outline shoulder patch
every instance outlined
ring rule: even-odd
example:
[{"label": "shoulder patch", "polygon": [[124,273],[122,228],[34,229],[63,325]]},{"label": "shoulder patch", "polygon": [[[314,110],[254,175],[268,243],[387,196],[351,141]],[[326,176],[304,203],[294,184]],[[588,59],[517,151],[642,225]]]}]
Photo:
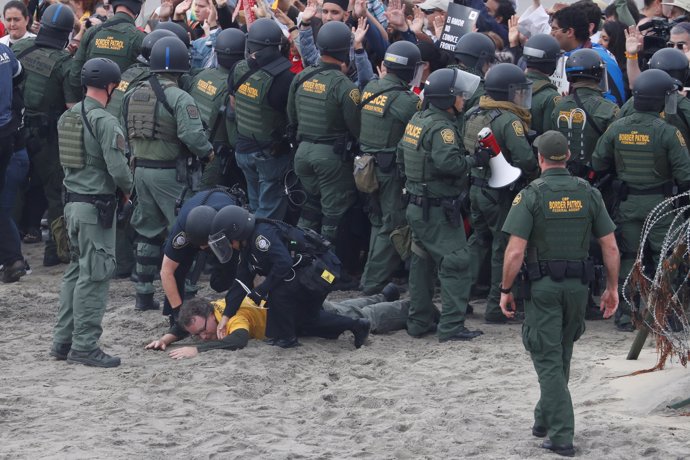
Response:
[{"label": "shoulder patch", "polygon": [[422,108],[423,101],[419,97],[417,104],[417,111],[420,111]]},{"label": "shoulder patch", "polygon": [[360,90],[355,88],[350,91],[349,96],[352,101],[357,105],[359,105],[361,101],[361,95]]},{"label": "shoulder patch", "polygon": [[198,108],[194,105],[188,105],[186,108],[187,113],[190,119],[198,119],[199,117],[199,113]]},{"label": "shoulder patch", "polygon": [[267,238],[262,235],[257,236],[257,237],[255,241],[255,245],[257,249],[263,252],[267,252],[270,247],[271,243],[270,242]]},{"label": "shoulder patch", "polygon": [[172,244],[173,248],[176,249],[181,249],[188,245],[188,242],[186,238],[186,234],[183,230],[173,237]]},{"label": "shoulder patch", "polygon": [[519,192],[515,197],[513,201],[512,200],[512,205],[515,206],[519,204],[521,202],[522,198],[522,192]]},{"label": "shoulder patch", "polygon": [[512,127],[516,136],[523,137],[524,137],[524,129],[521,121],[520,120],[516,120],[512,122]]},{"label": "shoulder patch", "polygon": [[447,129],[443,129],[440,133],[444,143],[447,144],[455,144],[455,134],[453,130],[448,128]]},{"label": "shoulder patch", "polygon": [[116,148],[121,151],[124,152],[126,147],[124,136],[122,134],[118,133],[115,140]]},{"label": "shoulder patch", "polygon": [[553,101],[554,105],[558,104],[561,101],[562,97],[563,96],[558,95],[556,96],[554,96]]},{"label": "shoulder patch", "polygon": [[686,145],[685,139],[684,138],[680,131],[677,128],[675,131],[676,136],[678,139],[681,146],[685,147]]}]

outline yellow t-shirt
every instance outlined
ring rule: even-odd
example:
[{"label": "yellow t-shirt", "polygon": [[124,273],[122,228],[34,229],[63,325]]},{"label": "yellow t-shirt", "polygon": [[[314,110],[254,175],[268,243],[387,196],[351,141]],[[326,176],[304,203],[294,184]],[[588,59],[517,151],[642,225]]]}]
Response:
[{"label": "yellow t-shirt", "polygon": [[[226,326],[226,333],[229,335],[236,330],[240,329],[244,329],[248,331],[251,338],[262,340],[265,338],[267,310],[259,307],[249,298],[245,297],[240,307],[235,315],[230,318]],[[217,321],[220,321],[225,308],[225,300],[221,299],[213,302],[215,316]]]}]

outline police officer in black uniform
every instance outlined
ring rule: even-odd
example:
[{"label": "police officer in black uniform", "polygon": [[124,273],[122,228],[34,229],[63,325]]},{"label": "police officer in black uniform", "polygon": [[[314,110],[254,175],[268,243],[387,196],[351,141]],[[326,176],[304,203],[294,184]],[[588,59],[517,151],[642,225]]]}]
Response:
[{"label": "police officer in black uniform", "polygon": [[[315,336],[334,339],[349,329],[354,335],[356,348],[360,348],[369,333],[370,321],[363,319],[353,319],[326,312],[322,308],[322,304],[340,275],[342,265],[331,249],[330,243],[314,231],[298,228],[282,222],[255,217],[244,209],[237,206],[227,206],[219,211],[214,218],[208,244],[221,263],[227,263],[236,251],[240,251],[237,279],[226,296],[226,308],[218,328],[224,330],[228,319],[233,316],[246,295],[259,306],[265,301],[268,309],[266,332],[269,344],[285,348],[299,346],[297,336]],[[252,282],[257,274],[266,278],[254,288]]]},{"label": "police officer in black uniform", "polygon": [[253,23],[247,35],[248,58],[236,65],[229,81],[229,88],[234,101],[237,120],[237,130],[236,159],[246,178],[250,209],[260,217],[283,219],[287,209],[287,197],[284,192],[283,179],[290,165],[290,147],[286,138],[288,93],[294,74],[290,72],[291,64],[281,53],[281,47],[286,44],[282,29],[272,20],[264,18]]},{"label": "police officer in black uniform", "polygon": [[[203,262],[197,256],[208,247],[208,237],[213,219],[217,211],[229,205],[241,205],[245,200],[242,191],[229,190],[221,186],[213,189],[200,192],[188,199],[182,207],[163,248],[164,255],[161,267],[161,282],[165,295],[163,315],[169,316],[171,325],[175,323],[182,302],[185,289],[185,279],[192,268],[195,260],[203,266]],[[210,261],[212,269],[210,283],[211,288],[218,292],[226,291],[230,286],[234,278],[238,261],[236,257],[227,263],[221,264],[214,260]],[[196,271],[204,267],[196,267]]]}]

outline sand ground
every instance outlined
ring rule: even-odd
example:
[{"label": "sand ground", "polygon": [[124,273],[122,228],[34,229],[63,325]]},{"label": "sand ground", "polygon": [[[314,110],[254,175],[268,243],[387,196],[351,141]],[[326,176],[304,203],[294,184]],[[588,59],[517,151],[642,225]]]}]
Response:
[{"label": "sand ground", "polygon": [[[34,272],[13,285],[0,285],[0,316],[3,320],[0,361],[0,458],[175,458],[328,459],[555,458],[538,447],[541,440],[531,437],[532,409],[538,397],[537,379],[529,358],[521,345],[519,325],[495,326],[481,324],[481,313],[469,317],[468,326],[483,328],[485,335],[470,343],[438,344],[434,338],[412,339],[403,331],[381,336],[371,336],[366,346],[355,351],[350,333],[335,341],[304,339],[299,349],[279,350],[254,340],[244,351],[209,351],[192,360],[174,361],[163,352],[144,351],[144,345],[166,331],[166,320],[157,312],[138,313],[133,310],[134,292],[130,281],[112,281],[109,304],[104,320],[103,349],[122,358],[122,365],[115,369],[95,369],[53,360],[48,355],[63,266],[47,268],[40,267],[41,247],[26,247]],[[577,456],[592,459],[636,458],[671,459],[690,458],[690,419],[666,408],[666,404],[690,397],[690,372],[675,362],[662,372],[641,376],[612,379],[632,371],[652,366],[656,359],[654,348],[646,347],[639,362],[624,361],[633,335],[615,332],[611,322],[588,322],[588,331],[575,347],[570,387],[575,405]]]}]

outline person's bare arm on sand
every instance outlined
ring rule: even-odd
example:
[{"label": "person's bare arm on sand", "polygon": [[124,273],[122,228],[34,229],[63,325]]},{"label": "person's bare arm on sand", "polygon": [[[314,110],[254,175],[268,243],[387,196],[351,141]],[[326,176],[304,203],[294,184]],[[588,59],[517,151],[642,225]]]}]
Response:
[{"label": "person's bare arm on sand", "polygon": [[159,339],[153,341],[144,347],[145,349],[158,350],[166,350],[167,346],[181,339],[177,336],[167,332],[164,336]]},{"label": "person's bare arm on sand", "polygon": [[250,338],[248,329],[237,329],[230,334],[225,336],[223,340],[215,340],[205,341],[195,346],[190,346],[177,348],[169,352],[169,356],[174,359],[178,359],[191,358],[196,356],[201,352],[215,349],[236,350],[244,348],[247,344]]}]

